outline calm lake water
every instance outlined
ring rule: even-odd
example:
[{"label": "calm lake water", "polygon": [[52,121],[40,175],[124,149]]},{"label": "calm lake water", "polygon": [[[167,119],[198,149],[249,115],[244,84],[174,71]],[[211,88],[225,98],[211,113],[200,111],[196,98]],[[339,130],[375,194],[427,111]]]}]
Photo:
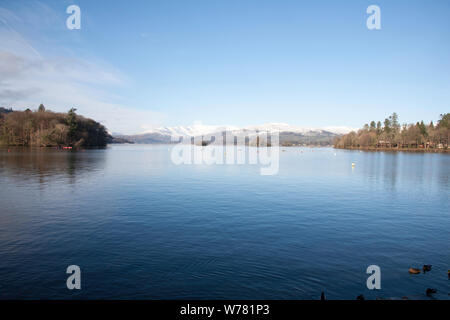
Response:
[{"label": "calm lake water", "polygon": [[[438,154],[364,152],[318,148],[286,148],[280,154],[280,169],[278,175],[261,177],[258,165],[176,165],[171,162],[169,146],[118,145],[101,150],[89,150],[78,152],[51,150],[0,149],[0,299],[42,298],[213,299],[318,299],[322,290],[331,299],[353,299],[361,293],[368,298],[409,296],[423,299],[426,288],[436,288],[440,294],[435,297],[449,299],[450,286],[446,271],[450,269],[450,156]],[[82,273],[82,290],[69,291],[66,287],[66,267],[73,264],[80,265]],[[373,263],[381,268],[381,290],[371,291],[366,288],[366,268]],[[420,267],[424,264],[433,264],[432,272],[410,276],[409,267]]]}]

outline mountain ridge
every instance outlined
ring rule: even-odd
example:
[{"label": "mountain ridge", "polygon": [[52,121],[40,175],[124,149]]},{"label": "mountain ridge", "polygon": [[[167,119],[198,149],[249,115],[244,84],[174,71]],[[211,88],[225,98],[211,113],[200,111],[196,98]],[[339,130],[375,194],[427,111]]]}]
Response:
[{"label": "mountain ridge", "polygon": [[225,125],[217,126],[198,124],[187,126],[161,127],[149,130],[141,134],[133,135],[114,135],[115,137],[142,144],[159,144],[178,143],[180,138],[199,137],[203,137],[207,140],[214,136],[220,136],[225,132],[237,137],[250,136],[250,140],[254,139],[258,134],[278,132],[280,137],[280,145],[331,145],[336,137],[340,137],[343,133],[352,131],[354,128],[344,127],[328,127],[318,128],[294,126],[284,123],[269,123],[267,124],[241,127]]},{"label": "mountain ridge", "polygon": [[241,131],[277,132],[288,132],[303,133],[321,131],[325,131],[337,134],[344,134],[358,129],[343,126],[311,127],[295,126],[284,123],[268,123],[260,125],[253,125],[242,127],[227,125],[210,125],[196,124],[188,126],[164,126],[148,130],[140,134],[137,134],[133,136],[148,134],[156,134],[178,136],[195,136],[206,135],[226,131],[232,132]]}]

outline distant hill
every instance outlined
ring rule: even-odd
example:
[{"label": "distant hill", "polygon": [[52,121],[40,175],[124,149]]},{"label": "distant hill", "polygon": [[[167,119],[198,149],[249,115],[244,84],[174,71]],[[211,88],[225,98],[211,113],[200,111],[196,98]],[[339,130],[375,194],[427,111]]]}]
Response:
[{"label": "distant hill", "polygon": [[128,141],[128,143],[145,144],[170,144],[171,142],[171,136],[167,135],[162,135],[158,133],[147,133],[149,134],[133,135],[114,135],[113,138],[115,139],[119,139],[123,141]]},{"label": "distant hill", "polygon": [[[202,138],[209,143],[214,143],[212,137],[221,137],[225,132],[236,137],[247,137],[246,141],[251,145],[257,145],[256,131],[261,136],[267,132],[279,132],[280,136],[280,144],[285,146],[304,145],[312,145],[329,146],[333,144],[334,139],[338,138],[342,134],[321,129],[307,128],[290,126],[286,124],[266,124],[268,125],[255,126],[240,128],[232,126],[212,126],[198,125],[183,127],[184,126],[170,127],[161,127],[140,135],[118,135],[113,137],[124,139],[141,144],[164,144],[175,143],[171,137],[175,137],[178,142],[180,137],[193,137]],[[350,131],[350,129],[344,128],[336,128],[341,132]],[[233,141],[228,143],[235,143]]]},{"label": "distant hill", "polygon": [[86,147],[95,147],[104,146],[109,142],[114,141],[114,138],[108,134],[104,126],[94,120],[86,118],[75,113],[76,109],[72,109],[67,113],[57,113],[46,110],[42,104],[37,111],[32,111],[28,109],[25,111],[13,111],[10,109],[0,108],[0,145],[15,146],[63,146]]},{"label": "distant hill", "polygon": [[285,132],[280,132],[280,145],[287,146],[302,145],[306,145],[311,146],[309,145],[324,146],[331,146],[336,138],[340,137],[342,135],[322,130],[320,131],[312,131],[307,133]]},{"label": "distant hill", "polygon": [[122,138],[118,136],[110,136],[107,142],[109,144],[134,144],[134,142],[125,138]]}]

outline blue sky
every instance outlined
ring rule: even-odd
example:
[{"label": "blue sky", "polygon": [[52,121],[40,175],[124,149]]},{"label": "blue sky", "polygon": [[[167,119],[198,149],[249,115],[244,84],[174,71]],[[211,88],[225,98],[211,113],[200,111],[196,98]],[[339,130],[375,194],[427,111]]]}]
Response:
[{"label": "blue sky", "polygon": [[[371,120],[382,120],[395,110],[403,122],[438,120],[439,114],[450,111],[450,1],[377,1],[299,1],[252,0],[190,1],[108,1],[104,0],[50,1],[1,0],[0,5],[0,59],[0,104],[18,108],[35,107],[42,102],[50,109],[63,111],[75,105],[81,113],[104,122],[111,131],[127,133],[141,132],[153,126],[166,125],[187,125],[199,120],[206,124],[239,126],[276,122],[312,127],[339,126],[359,127]],[[366,26],[366,7],[376,3],[381,9],[381,30],[368,30]],[[71,3],[81,7],[81,30],[68,30],[65,23],[68,16],[66,9]]]}]

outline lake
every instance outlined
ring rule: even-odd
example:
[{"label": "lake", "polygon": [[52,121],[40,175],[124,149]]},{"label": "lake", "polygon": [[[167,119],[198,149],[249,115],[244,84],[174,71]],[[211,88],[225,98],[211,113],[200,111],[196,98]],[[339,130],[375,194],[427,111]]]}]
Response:
[{"label": "lake", "polygon": [[[449,299],[450,286],[447,273],[450,268],[450,155],[441,154],[364,152],[323,148],[281,148],[278,175],[262,176],[257,165],[175,165],[171,160],[170,145],[114,145],[102,150],[66,151],[50,149],[0,149],[0,299],[319,299],[322,290],[329,299],[353,299],[361,293],[367,298],[408,296],[422,299],[427,288],[438,289],[438,298]],[[70,291],[66,287],[68,265],[80,265],[82,289]],[[378,265],[381,269],[381,290],[369,290],[366,286],[368,265]],[[409,267],[421,267],[425,264],[433,265],[431,273],[415,275],[408,274]]]}]

